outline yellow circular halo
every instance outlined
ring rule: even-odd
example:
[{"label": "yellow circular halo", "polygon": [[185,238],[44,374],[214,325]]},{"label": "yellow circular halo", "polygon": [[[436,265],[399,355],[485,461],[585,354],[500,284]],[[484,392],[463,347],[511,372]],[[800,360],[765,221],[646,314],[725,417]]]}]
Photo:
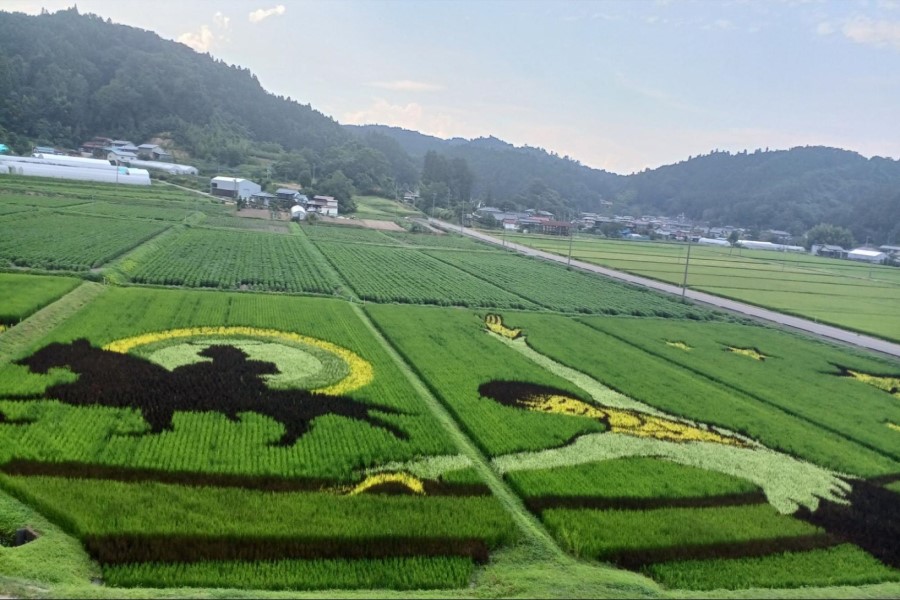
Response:
[{"label": "yellow circular halo", "polygon": [[146,345],[174,339],[204,336],[226,336],[259,338],[281,340],[313,346],[338,356],[346,363],[349,369],[349,374],[339,381],[327,387],[311,390],[314,392],[329,395],[343,395],[358,389],[370,383],[374,378],[374,371],[371,364],[350,350],[329,342],[295,333],[271,329],[238,326],[230,327],[202,327],[180,328],[142,334],[114,341],[104,346],[104,350],[122,353],[127,353],[136,348]]}]

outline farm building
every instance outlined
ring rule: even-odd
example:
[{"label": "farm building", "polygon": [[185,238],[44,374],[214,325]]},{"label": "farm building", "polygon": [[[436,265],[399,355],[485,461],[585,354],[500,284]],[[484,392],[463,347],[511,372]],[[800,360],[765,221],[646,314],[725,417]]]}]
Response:
[{"label": "farm building", "polygon": [[889,256],[885,253],[880,251],[867,248],[858,248],[848,252],[847,257],[850,260],[865,262],[876,264],[883,264]]},{"label": "farm building", "polygon": [[306,210],[309,212],[315,212],[323,215],[336,217],[338,214],[338,202],[334,197],[317,195],[307,201]]},{"label": "farm building", "polygon": [[62,155],[47,155],[38,153],[33,155],[33,158],[38,159],[44,164],[53,164],[61,166],[97,169],[113,172],[118,168],[107,161],[100,159],[73,157]]},{"label": "farm building", "polygon": [[298,202],[298,197],[302,194],[297,190],[287,188],[278,188],[275,194],[278,200],[293,202]]},{"label": "farm building", "polygon": [[139,160],[131,160],[128,164],[133,167],[162,171],[174,175],[198,175],[198,169],[189,165],[183,165],[170,162]]},{"label": "farm building", "polygon": [[[569,222],[561,221],[547,220],[540,223],[538,230],[540,233],[554,235],[568,236],[571,232],[572,224]],[[538,211],[539,214],[547,211]]]},{"label": "farm building", "polygon": [[298,204],[291,207],[291,219],[297,221],[306,220],[307,211],[303,207]]},{"label": "farm building", "polygon": [[238,199],[249,200],[253,195],[261,192],[261,186],[251,181],[241,178],[219,176],[212,179],[210,183],[210,193],[214,196]]},{"label": "farm building", "polygon": [[17,157],[0,156],[0,166],[5,167],[2,172],[10,174],[110,183],[130,185],[151,185],[149,173],[142,169],[132,169],[124,167],[110,167],[110,170],[81,166],[53,164],[39,158]]},{"label": "farm building", "polygon": [[814,244],[811,248],[811,253],[818,256],[834,258],[846,258],[848,251],[841,247],[842,246],[823,244]]},{"label": "farm building", "polygon": [[266,192],[261,191],[251,195],[250,202],[255,204],[260,207],[267,208],[273,203],[276,198],[276,195]]}]

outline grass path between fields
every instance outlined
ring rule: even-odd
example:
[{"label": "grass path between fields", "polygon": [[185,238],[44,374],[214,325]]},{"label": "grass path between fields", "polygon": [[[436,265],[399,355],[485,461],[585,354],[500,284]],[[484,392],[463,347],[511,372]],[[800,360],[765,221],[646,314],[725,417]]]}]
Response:
[{"label": "grass path between fields", "polygon": [[25,352],[38,340],[104,292],[106,288],[103,284],[91,282],[85,282],[73,290],[52,303],[41,309],[14,326],[0,333],[0,364],[9,362]]},{"label": "grass path between fields", "polygon": [[520,498],[509,488],[498,473],[490,467],[488,460],[462,430],[456,421],[377,328],[359,305],[352,304],[354,311],[395,362],[436,419],[449,434],[461,452],[472,460],[474,467],[499,501],[510,514],[524,536],[519,547],[496,553],[491,565],[476,577],[476,589],[483,585],[482,593],[492,590],[500,596],[547,597],[655,597],[661,593],[659,586],[647,578],[637,574],[601,565],[578,561],[564,552],[535,516],[527,510]]}]

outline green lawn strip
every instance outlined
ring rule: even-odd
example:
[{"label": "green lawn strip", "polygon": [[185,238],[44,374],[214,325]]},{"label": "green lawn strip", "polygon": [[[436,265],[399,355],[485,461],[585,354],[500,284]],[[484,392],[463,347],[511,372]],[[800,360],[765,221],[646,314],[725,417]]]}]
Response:
[{"label": "green lawn strip", "polygon": [[526,308],[536,306],[510,292],[433,258],[416,249],[399,246],[395,247],[370,246],[317,242],[318,247],[350,285],[362,300],[377,302],[396,302],[414,304],[426,304]]},{"label": "green lawn strip", "polygon": [[0,241],[0,257],[20,266],[31,266],[40,268],[86,270],[104,264],[156,235],[169,224],[147,221],[129,221],[99,217],[52,214],[36,218],[23,220],[4,234]]},{"label": "green lawn strip", "polygon": [[83,281],[78,278],[46,276],[40,276],[12,273],[0,273],[0,325],[14,325],[28,316],[76,288]]},{"label": "green lawn strip", "polygon": [[560,377],[535,367],[532,363],[484,333],[482,318],[470,311],[424,307],[405,307],[382,305],[368,305],[365,311],[384,335],[484,453],[491,457],[498,455],[563,445],[581,433],[605,431],[604,425],[593,420],[576,419],[563,415],[542,414],[516,409],[482,397],[478,390],[480,384],[495,380],[532,382],[569,390],[576,396],[584,395],[582,391]]},{"label": "green lawn strip", "polygon": [[896,481],[885,486],[886,488],[896,492],[900,495],[900,481]]},{"label": "green lawn strip", "polygon": [[[523,312],[509,314],[508,327],[524,327],[528,344],[539,352],[554,358],[565,365],[594,377],[601,382],[621,393],[676,415],[729,429],[748,436],[771,448],[838,471],[864,476],[880,475],[896,472],[899,466],[895,461],[771,404],[761,402],[724,385],[704,378],[670,361],[650,354],[623,341],[577,321],[552,315],[537,315]],[[646,373],[652,376],[636,377],[635,373]],[[749,360],[740,356],[722,357]],[[773,378],[772,384],[777,386],[778,379]],[[672,347],[672,352],[684,352]]]},{"label": "green lawn strip", "polygon": [[186,231],[187,226],[179,224],[165,229],[152,238],[147,240],[104,266],[103,273],[106,280],[111,283],[125,283],[147,258],[160,251],[168,244],[173,243],[174,239]]},{"label": "green lawn strip", "polygon": [[12,328],[5,331],[0,336],[0,366],[14,359],[24,355],[35,346],[38,340],[101,295],[107,288],[100,284],[89,282],[85,282],[59,299],[39,310]]},{"label": "green lawn strip", "polygon": [[181,587],[188,586],[201,588],[205,587],[280,590],[377,589],[412,590],[458,588],[467,587],[475,568],[471,559],[460,557],[426,557],[422,556],[363,560],[290,560],[245,562],[225,561],[186,563],[144,563],[106,566],[103,570],[105,582],[113,586]]},{"label": "green lawn strip", "polygon": [[506,478],[514,489],[524,498],[561,497],[571,497],[617,499],[675,499],[747,494],[758,491],[757,487],[747,481],[711,471],[678,464],[654,458],[629,458],[575,466],[506,473]]},{"label": "green lawn strip", "polygon": [[331,294],[339,283],[329,277],[330,271],[322,268],[317,256],[311,255],[298,236],[194,228],[168,240],[156,251],[143,258],[130,275],[132,280],[138,283],[271,291]]},{"label": "green lawn strip", "polygon": [[697,590],[713,590],[759,588],[788,588],[814,586],[862,585],[900,580],[900,571],[886,566],[855,546],[848,544],[802,552],[788,552],[759,557],[713,560],[694,560],[652,564],[644,568],[643,572],[670,588]]},{"label": "green lawn strip", "polygon": [[748,542],[762,542],[773,551],[778,551],[782,541],[790,538],[825,537],[824,531],[807,523],[779,513],[771,505],[757,505],[702,508],[664,508],[649,510],[549,509],[542,512],[542,520],[553,534],[568,549],[578,556],[640,564],[645,561],[656,562],[654,558],[658,552],[672,553],[674,557],[707,546]]},{"label": "green lawn strip", "polygon": [[3,582],[3,577],[16,580],[15,585],[27,589],[29,584],[43,587],[48,585],[84,583],[99,574],[99,570],[82,548],[80,542],[66,534],[39,513],[5,493],[0,492],[0,533],[5,541],[13,538],[16,530],[28,526],[40,535],[37,539],[18,547],[0,546],[0,590],[11,591]]},{"label": "green lawn strip", "polygon": [[[0,426],[0,463],[15,459],[77,463],[172,471],[357,481],[363,469],[393,461],[409,461],[417,457],[454,454],[452,442],[421,403],[395,364],[347,303],[331,299],[268,295],[123,287],[110,289],[75,319],[45,336],[39,328],[26,345],[20,343],[17,357],[29,349],[55,341],[65,343],[85,336],[96,347],[140,333],[198,326],[243,326],[294,332],[340,345],[372,364],[374,381],[350,394],[355,401],[392,407],[397,413],[374,413],[409,436],[401,440],[389,431],[363,421],[330,414],[315,418],[309,431],[290,446],[273,445],[285,431],[280,422],[256,413],[242,413],[237,421],[215,412],[174,412],[172,430],[150,435],[141,413],[133,409],[102,406],[78,407],[50,400],[0,401],[5,416],[23,421]],[[26,366],[10,365],[0,367],[0,397],[40,395],[49,384],[74,379],[64,370],[53,370],[47,375],[31,374]],[[2,342],[28,320],[0,336]]]},{"label": "green lawn strip", "polygon": [[[628,344],[759,401],[774,406],[896,460],[900,457],[900,436],[884,436],[884,422],[900,422],[900,404],[889,394],[848,377],[844,377],[836,365],[874,374],[900,374],[900,363],[851,349],[838,348],[822,342],[771,328],[725,323],[698,324],[659,320],[643,324],[634,319],[612,319],[584,318],[584,323],[613,337],[623,344]],[[756,349],[766,357],[762,362],[727,351],[729,347]],[[674,340],[686,343],[692,349],[686,353],[665,343]]]},{"label": "green lawn strip", "polygon": [[420,217],[424,214],[410,205],[403,204],[394,200],[375,196],[354,196],[354,200],[357,205],[357,209],[353,216],[363,219],[384,220],[393,220],[409,216]]}]

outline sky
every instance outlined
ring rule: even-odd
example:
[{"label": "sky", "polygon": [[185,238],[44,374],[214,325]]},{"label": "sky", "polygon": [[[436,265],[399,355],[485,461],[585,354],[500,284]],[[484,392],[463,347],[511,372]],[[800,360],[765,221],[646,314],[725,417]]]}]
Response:
[{"label": "sky", "polygon": [[[514,144],[540,147],[590,166],[624,174],[673,163],[714,150],[733,151],[825,144],[872,155],[900,158],[900,0],[628,0],[624,1],[428,0],[155,0],[77,0],[78,9],[158,34],[254,72],[265,89],[309,105],[344,124],[389,124],[444,138],[494,136]],[[0,0],[0,10],[36,13],[68,8],[73,0]]]}]

